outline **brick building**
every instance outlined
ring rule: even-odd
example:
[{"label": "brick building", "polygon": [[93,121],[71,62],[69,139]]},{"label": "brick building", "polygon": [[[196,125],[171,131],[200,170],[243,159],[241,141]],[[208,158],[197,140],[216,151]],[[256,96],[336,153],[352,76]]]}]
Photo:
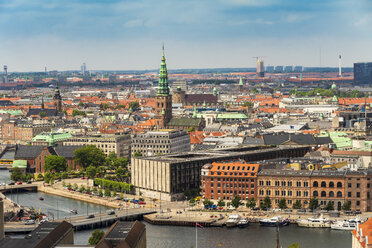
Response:
[{"label": "brick building", "polygon": [[236,161],[234,162],[227,162],[207,164],[202,167],[201,174],[201,179],[202,195],[207,199],[216,200],[220,199],[227,200],[232,200],[235,196],[239,195],[243,201],[251,197],[256,198],[257,192],[257,181],[256,181],[259,164],[249,164],[244,161]]},{"label": "brick building", "polygon": [[293,170],[271,169],[262,169],[258,174],[257,180],[258,182],[258,188],[257,201],[258,203],[262,202],[267,195],[271,200],[273,208],[277,208],[278,204],[281,199],[286,199],[288,208],[292,208],[293,205],[298,199],[301,203],[302,207],[307,208],[309,203],[310,197],[310,179],[311,171],[297,171]]},{"label": "brick building", "polygon": [[347,172],[345,180],[345,199],[351,202],[351,209],[357,209],[363,211],[371,211],[372,209],[371,187],[372,181],[372,171],[368,170],[369,171],[359,171]]}]

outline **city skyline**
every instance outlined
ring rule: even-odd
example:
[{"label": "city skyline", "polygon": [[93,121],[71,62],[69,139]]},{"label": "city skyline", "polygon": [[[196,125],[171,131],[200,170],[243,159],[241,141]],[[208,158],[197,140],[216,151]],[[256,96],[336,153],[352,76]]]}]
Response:
[{"label": "city skyline", "polygon": [[171,1],[164,1],[160,4],[154,1],[88,1],[32,1],[19,0],[0,4],[1,17],[0,42],[2,49],[0,53],[0,64],[7,64],[10,71],[44,71],[45,66],[50,70],[78,70],[84,61],[88,70],[133,70],[156,69],[161,51],[161,45],[164,41],[169,69],[204,68],[255,68],[255,56],[264,56],[265,65],[302,65],[306,67],[316,67],[320,66],[337,67],[339,53],[343,57],[342,66],[351,68],[354,62],[369,61],[372,56],[372,51],[368,48],[372,41],[372,35],[366,31],[372,23],[372,4],[365,0],[351,1],[347,0],[339,1],[334,0],[305,2],[288,0],[274,1],[270,0],[190,1],[175,2]]}]

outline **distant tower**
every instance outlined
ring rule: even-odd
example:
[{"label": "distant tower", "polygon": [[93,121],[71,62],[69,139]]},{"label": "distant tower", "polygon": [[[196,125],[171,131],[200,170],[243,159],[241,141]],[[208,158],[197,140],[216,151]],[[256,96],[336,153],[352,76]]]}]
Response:
[{"label": "distant tower", "polygon": [[239,89],[240,93],[243,89],[244,84],[243,86],[242,76],[241,78],[240,76],[239,83],[239,87],[238,85]]},{"label": "distant tower", "polygon": [[45,75],[47,75],[47,67],[45,65]]},{"label": "distant tower", "polygon": [[162,50],[161,68],[160,66],[159,78],[158,89],[156,97],[156,104],[155,113],[157,118],[162,120],[158,123],[158,127],[165,128],[167,123],[171,120],[172,116],[172,97],[169,93],[168,78],[166,63],[164,52],[164,44]]},{"label": "distant tower", "polygon": [[4,65],[3,69],[4,67],[4,83],[8,83],[8,76],[7,69],[7,65]]},{"label": "distant tower", "polygon": [[62,112],[62,97],[61,97],[58,85],[58,82],[56,85],[55,92],[53,97],[54,105],[58,113]]},{"label": "distant tower", "polygon": [[256,71],[257,77],[264,77],[264,69],[265,71],[264,65],[264,61],[260,59],[257,56],[257,60],[256,63],[257,67]]},{"label": "distant tower", "polygon": [[342,64],[341,55],[339,55],[339,75],[337,76],[342,77],[342,71],[341,66]]},{"label": "distant tower", "polygon": [[81,73],[84,77],[86,74],[86,63],[83,63],[81,67]]}]

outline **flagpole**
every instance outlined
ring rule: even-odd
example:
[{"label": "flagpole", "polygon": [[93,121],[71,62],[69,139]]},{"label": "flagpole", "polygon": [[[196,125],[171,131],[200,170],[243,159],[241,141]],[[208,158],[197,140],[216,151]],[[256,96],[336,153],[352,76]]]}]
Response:
[{"label": "flagpole", "polygon": [[196,231],[196,248],[197,248],[197,223],[195,223]]}]

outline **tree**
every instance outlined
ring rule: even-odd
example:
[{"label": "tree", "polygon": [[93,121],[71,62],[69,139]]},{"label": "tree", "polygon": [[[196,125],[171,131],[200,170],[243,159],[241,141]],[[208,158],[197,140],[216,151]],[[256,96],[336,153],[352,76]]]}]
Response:
[{"label": "tree", "polygon": [[244,101],[243,107],[252,107],[253,105],[253,103],[248,101],[246,101],[245,103]]},{"label": "tree", "polygon": [[105,166],[99,166],[97,169],[97,175],[98,173],[99,177],[103,177],[105,175],[106,171],[106,170]]},{"label": "tree", "polygon": [[103,103],[102,105],[102,109],[105,110],[106,110],[110,107],[108,103]]},{"label": "tree", "polygon": [[61,178],[63,179],[67,179],[68,177],[68,173],[65,171],[61,173]]},{"label": "tree", "polygon": [[294,243],[292,244],[287,248],[300,248],[300,245],[298,243]]},{"label": "tree", "polygon": [[17,182],[15,181],[20,181],[22,177],[23,173],[22,172],[18,167],[14,167],[13,169],[12,167],[12,171],[10,177],[11,180]]},{"label": "tree", "polygon": [[74,191],[77,191],[78,190],[78,186],[75,182],[74,185],[72,187]]},{"label": "tree", "polygon": [[267,196],[266,196],[263,201],[260,205],[260,208],[266,210],[270,208],[271,206],[271,199]]},{"label": "tree", "polygon": [[133,154],[133,156],[134,158],[138,157],[142,157],[143,156],[141,152],[138,150]]},{"label": "tree", "polygon": [[206,199],[203,201],[203,205],[206,207],[207,207],[213,204],[212,203],[209,199],[208,199]]},{"label": "tree", "polygon": [[342,210],[347,211],[351,209],[351,202],[349,201],[345,201],[343,205],[342,206]]},{"label": "tree", "polygon": [[115,172],[116,176],[118,181],[125,182],[129,177],[129,173],[126,168],[120,167],[118,167]]},{"label": "tree", "polygon": [[255,207],[256,207],[256,200],[252,197],[251,197],[247,200],[246,205],[246,207],[252,209]]},{"label": "tree", "polygon": [[46,117],[46,112],[41,111],[41,112],[38,113],[38,115],[42,118]]},{"label": "tree", "polygon": [[334,210],[334,202],[332,201],[328,201],[325,207],[325,210],[330,211]]},{"label": "tree", "polygon": [[97,171],[96,167],[95,167],[91,165],[87,167],[86,170],[86,175],[90,178],[94,178],[96,176],[97,172]]},{"label": "tree", "polygon": [[318,208],[319,205],[318,200],[318,199],[314,197],[315,198],[311,198],[309,202],[309,208],[313,210],[317,208]]},{"label": "tree", "polygon": [[296,200],[296,201],[293,205],[293,209],[301,209],[302,207],[301,201],[300,200]]},{"label": "tree", "polygon": [[104,195],[108,197],[111,196],[111,192],[110,189],[106,188],[104,191]]},{"label": "tree", "polygon": [[132,108],[132,110],[135,110],[139,108],[140,104],[136,101],[133,102],[132,101],[129,105],[129,108]]},{"label": "tree", "polygon": [[83,107],[84,105],[84,103],[80,101],[78,105],[79,107]]},{"label": "tree", "polygon": [[284,198],[280,200],[278,204],[278,207],[281,209],[286,209],[287,208],[286,199],[284,199]]},{"label": "tree", "polygon": [[53,176],[54,178],[53,174],[49,173],[51,172],[46,172],[44,175],[44,182],[47,183],[52,183],[53,179],[54,181]]},{"label": "tree", "polygon": [[84,185],[81,185],[79,189],[79,192],[84,192],[85,190],[85,189]]},{"label": "tree", "polygon": [[93,145],[89,145],[81,148],[76,149],[74,152],[74,159],[79,162],[82,167],[86,168],[91,165],[95,167],[97,167],[101,165],[105,162],[105,155],[102,150],[98,148]]},{"label": "tree", "polygon": [[63,172],[67,170],[67,161],[65,157],[54,155],[47,155],[45,159],[45,165],[44,167],[46,171]]},{"label": "tree", "polygon": [[217,206],[219,207],[223,207],[227,204],[221,199],[219,199],[218,203],[217,201]]},{"label": "tree", "polygon": [[186,130],[188,131],[186,132],[191,132],[195,131],[195,127],[193,126],[192,126]]},{"label": "tree", "polygon": [[231,204],[234,208],[238,208],[241,204],[241,197],[238,195],[236,195],[231,202]]},{"label": "tree", "polygon": [[98,194],[99,196],[103,196],[103,192],[101,188],[100,188],[98,192]]},{"label": "tree", "polygon": [[84,116],[85,118],[86,114],[85,112],[80,110],[74,109],[72,113],[73,118],[74,117],[79,115],[80,116]]},{"label": "tree", "polygon": [[104,231],[100,230],[94,230],[91,234],[91,236],[90,236],[88,241],[89,245],[97,245],[99,241],[103,238],[104,234]]}]

